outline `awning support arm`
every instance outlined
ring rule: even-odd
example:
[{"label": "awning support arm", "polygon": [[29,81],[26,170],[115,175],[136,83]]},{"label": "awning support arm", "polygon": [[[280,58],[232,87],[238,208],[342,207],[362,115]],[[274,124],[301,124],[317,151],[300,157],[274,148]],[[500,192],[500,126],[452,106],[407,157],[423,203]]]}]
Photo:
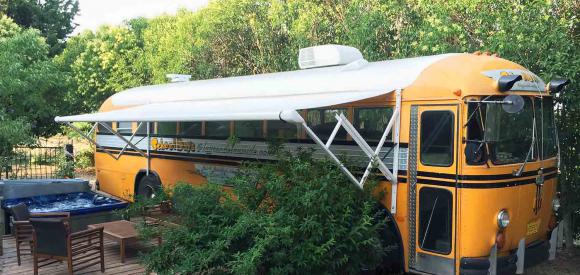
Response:
[{"label": "awning support arm", "polygon": [[355,185],[362,189],[363,188],[362,184],[360,186],[358,181],[354,176],[344,165],[332,151],[327,147],[325,143],[323,143],[313,131],[310,127],[307,126],[306,122],[303,122],[302,125],[305,129],[307,134],[321,147],[322,147],[335,163],[337,163],[339,167]]},{"label": "awning support arm", "polygon": [[[106,124],[99,122],[95,122],[91,129],[88,133],[85,133],[73,124],[70,122],[64,122],[84,138],[92,144],[113,158],[118,160],[128,147],[131,147],[144,157],[149,156],[145,154],[132,142],[136,134],[137,130],[132,135],[129,140],[125,138],[117,132],[112,129]],[[99,124],[122,140],[126,143],[120,152],[115,155],[114,153],[100,145],[97,141],[90,137]],[[142,138],[135,143],[140,143],[143,139],[148,138],[148,136]],[[137,128],[141,127],[142,122],[141,122]]]},{"label": "awning support arm", "polygon": [[[137,147],[129,140],[128,140],[117,132],[118,131],[115,131],[108,125],[104,123],[98,122],[99,124],[112,133],[120,139],[122,140],[130,147],[134,150],[138,152],[141,156],[146,157],[145,153],[141,152],[143,151]],[[132,134],[131,139],[135,136],[135,133]]]},{"label": "awning support arm", "polygon": [[[330,157],[356,186],[362,189],[375,163],[379,170],[391,183],[392,188],[391,197],[391,203],[390,210],[392,214],[396,213],[398,180],[397,180],[399,161],[399,140],[400,124],[401,102],[401,90],[396,90],[396,103],[394,112],[375,150],[372,149],[356,129],[343,114],[335,114],[337,123],[325,144],[304,121],[302,125],[308,134]],[[343,127],[367,156],[369,158],[369,162],[361,179],[359,180],[353,175],[330,149],[333,141],[341,127]],[[393,131],[393,171],[392,173],[382,160],[380,160],[379,155],[387,138],[392,129]]]},{"label": "awning support arm", "polygon": [[84,138],[92,144],[106,153],[113,158],[117,159],[111,152],[100,145],[94,140],[90,137],[91,132],[92,134],[92,129],[96,128],[96,127],[98,123],[95,123],[92,128],[88,135],[82,131],[75,126],[71,123],[70,122],[66,122],[66,124],[74,130]]}]

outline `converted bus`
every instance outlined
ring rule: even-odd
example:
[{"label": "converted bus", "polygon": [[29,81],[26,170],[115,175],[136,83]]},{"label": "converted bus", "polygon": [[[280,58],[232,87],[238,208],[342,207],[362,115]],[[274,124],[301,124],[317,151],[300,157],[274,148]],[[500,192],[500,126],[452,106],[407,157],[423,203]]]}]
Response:
[{"label": "converted bus", "polygon": [[[80,132],[96,146],[95,163],[98,186],[104,192],[130,200],[135,196],[152,196],[156,188],[173,185],[177,182],[226,184],[242,161],[268,161],[274,158],[268,151],[268,139],[283,138],[286,150],[313,148],[315,157],[325,157],[334,161],[357,189],[362,187],[370,173],[377,173],[382,180],[380,186],[387,195],[381,202],[391,217],[392,227],[396,228],[401,256],[398,260],[404,272],[439,274],[475,274],[522,273],[525,268],[555,255],[556,212],[558,205],[556,190],[559,155],[558,139],[553,116],[554,105],[551,98],[569,82],[561,79],[553,80],[547,85],[536,75],[520,65],[487,53],[447,54],[368,63],[356,48],[337,45],[322,45],[299,50],[300,70],[267,74],[173,83],[133,88],[114,95],[104,102],[99,112],[55,118],[75,128],[73,122],[91,122],[95,125],[89,133]],[[352,172],[340,160],[342,155],[354,161],[360,169]]]}]

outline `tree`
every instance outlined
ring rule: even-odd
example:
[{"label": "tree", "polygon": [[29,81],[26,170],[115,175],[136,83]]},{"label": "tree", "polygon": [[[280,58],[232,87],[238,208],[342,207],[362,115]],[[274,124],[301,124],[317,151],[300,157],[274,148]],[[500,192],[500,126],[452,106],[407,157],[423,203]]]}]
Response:
[{"label": "tree", "polygon": [[10,17],[19,25],[25,28],[34,28],[40,30],[41,34],[46,38],[47,42],[50,46],[49,52],[51,56],[61,52],[64,48],[65,41],[64,40],[74,29],[76,25],[73,21],[79,10],[78,0],[46,0],[42,1],[34,0],[5,0],[7,5],[5,13]]},{"label": "tree", "polygon": [[54,118],[59,112],[64,92],[62,84],[65,78],[48,56],[49,47],[39,32],[33,29],[24,30],[16,25],[4,15],[0,20],[0,112],[3,116],[3,120],[16,120],[29,123],[32,134],[40,136],[49,136],[58,132],[58,127],[55,127]]},{"label": "tree", "polygon": [[114,27],[104,26],[95,32],[87,31],[68,40],[69,45],[63,53],[55,58],[56,62],[71,75],[68,83],[67,104],[73,108],[69,113],[77,113],[97,110],[104,100],[113,94],[128,88],[147,84],[148,70],[141,57],[143,52],[139,45],[142,44],[133,31],[126,26]]}]

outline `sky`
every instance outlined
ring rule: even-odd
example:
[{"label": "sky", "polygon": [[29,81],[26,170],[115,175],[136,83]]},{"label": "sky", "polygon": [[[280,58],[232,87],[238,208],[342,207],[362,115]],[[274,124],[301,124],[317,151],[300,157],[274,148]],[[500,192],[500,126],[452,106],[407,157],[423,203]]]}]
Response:
[{"label": "sky", "polygon": [[125,20],[141,16],[150,18],[165,13],[174,14],[178,9],[183,8],[194,10],[207,5],[208,0],[79,0],[80,12],[75,18],[74,22],[78,25],[73,34],[77,34],[85,30],[96,30],[100,25],[107,24],[120,24]]}]

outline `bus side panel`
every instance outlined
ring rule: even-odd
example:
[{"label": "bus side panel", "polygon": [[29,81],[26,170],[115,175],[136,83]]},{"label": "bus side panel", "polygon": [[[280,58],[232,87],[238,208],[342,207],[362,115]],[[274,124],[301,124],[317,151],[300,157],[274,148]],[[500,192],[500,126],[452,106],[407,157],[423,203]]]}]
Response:
[{"label": "bus side panel", "polygon": [[146,167],[146,159],[140,156],[123,155],[117,160],[116,160],[107,154],[102,152],[95,152],[95,160],[96,176],[101,190],[114,196],[122,198],[126,200],[132,201],[134,194],[134,183],[135,177],[139,170]]}]

